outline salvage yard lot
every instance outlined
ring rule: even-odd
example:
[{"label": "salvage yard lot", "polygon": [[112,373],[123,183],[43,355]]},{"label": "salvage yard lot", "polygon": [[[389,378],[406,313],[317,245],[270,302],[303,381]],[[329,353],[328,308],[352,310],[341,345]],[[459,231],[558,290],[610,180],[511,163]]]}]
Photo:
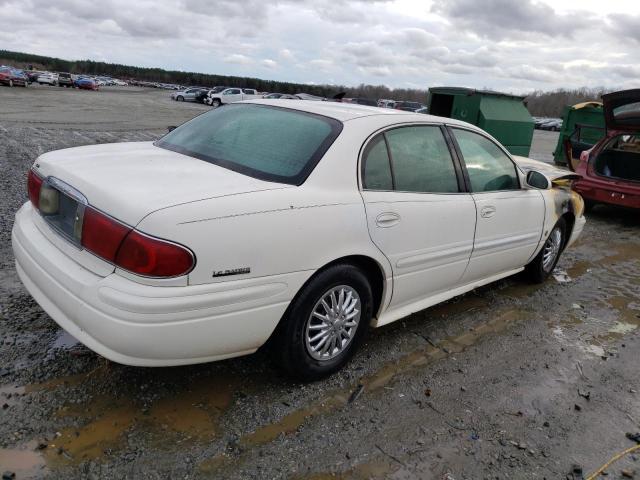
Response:
[{"label": "salvage yard lot", "polygon": [[[372,332],[361,350],[344,370],[323,381],[305,385],[291,383],[271,367],[266,354],[192,367],[145,369],[112,364],[73,342],[39,307],[18,282],[9,240],[14,213],[26,199],[25,173],[38,154],[59,148],[118,141],[149,141],[210,107],[171,101],[166,91],[128,87],[105,89],[98,92],[38,87],[23,89],[0,88],[0,150],[1,180],[0,228],[0,470],[16,472],[17,478],[48,476],[52,478],[102,477],[115,478],[333,478],[441,478],[448,473],[454,478],[564,478],[575,463],[592,472],[617,452],[632,445],[624,433],[640,431],[640,379],[638,375],[640,306],[640,221],[637,214],[605,207],[595,208],[578,243],[561,257],[558,269],[566,273],[534,287],[518,276],[491,285]],[[536,131],[531,157],[549,161],[558,134]],[[629,455],[608,470],[618,479],[622,469],[640,471],[640,464]]]}]

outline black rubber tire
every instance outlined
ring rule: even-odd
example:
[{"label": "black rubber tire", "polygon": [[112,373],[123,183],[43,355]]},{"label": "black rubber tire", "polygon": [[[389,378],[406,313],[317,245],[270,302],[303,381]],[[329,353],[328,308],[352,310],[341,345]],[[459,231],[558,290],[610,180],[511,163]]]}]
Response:
[{"label": "black rubber tire", "polygon": [[14,86],[13,81],[14,80],[10,79],[9,80],[8,86],[11,87],[13,87]]},{"label": "black rubber tire", "polygon": [[184,97],[182,96],[177,96],[176,101],[180,101],[184,102]]},{"label": "black rubber tire", "polygon": [[[317,380],[337,371],[344,366],[353,355],[361,343],[368,329],[373,313],[373,296],[370,284],[365,274],[358,268],[349,264],[338,264],[329,267],[314,276],[301,290],[290,304],[274,335],[272,344],[269,349],[279,367],[296,380],[309,381]],[[352,341],[341,354],[330,360],[323,361],[312,358],[306,350],[304,336],[306,324],[317,301],[331,288],[340,285],[347,285],[355,289],[360,297],[361,305],[361,318]]]},{"label": "black rubber tire", "polygon": [[596,202],[594,202],[591,200],[584,199],[584,212],[587,213],[591,212],[595,206],[596,204]]},{"label": "black rubber tire", "polygon": [[212,106],[215,108],[217,108],[221,106],[222,104],[222,102],[218,99],[214,99],[212,102]]},{"label": "black rubber tire", "polygon": [[[549,277],[555,268],[564,248],[566,244],[567,227],[564,219],[560,218],[549,233],[549,235],[545,241],[543,247],[533,260],[525,267],[525,273],[532,282],[537,283],[542,283]],[[560,228],[561,234],[561,247],[550,269],[546,271],[543,266],[543,258],[544,246],[553,232],[556,228]]]}]

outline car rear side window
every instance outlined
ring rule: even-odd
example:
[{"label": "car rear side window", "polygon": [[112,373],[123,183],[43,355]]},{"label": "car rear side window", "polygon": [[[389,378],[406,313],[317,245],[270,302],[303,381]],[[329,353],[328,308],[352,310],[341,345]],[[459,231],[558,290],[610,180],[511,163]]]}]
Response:
[{"label": "car rear side window", "polygon": [[388,153],[384,137],[383,135],[379,135],[367,145],[364,155],[363,188],[370,190],[393,190],[393,182]]},{"label": "car rear side window", "polygon": [[342,130],[342,124],[337,120],[318,115],[277,107],[247,104],[224,105],[199,116],[175,129],[156,142],[157,146],[197,158],[260,179],[298,185],[303,182]]},{"label": "car rear side window", "polygon": [[452,129],[464,160],[467,169],[473,192],[480,192],[510,190],[518,190],[520,187],[515,165],[502,149],[491,140],[477,133],[460,129]]},{"label": "car rear side window", "polygon": [[396,128],[381,134],[368,144],[364,155],[363,178],[363,188],[371,190],[390,190],[426,193],[459,193],[459,188],[455,168],[448,146],[439,127],[422,125]]}]

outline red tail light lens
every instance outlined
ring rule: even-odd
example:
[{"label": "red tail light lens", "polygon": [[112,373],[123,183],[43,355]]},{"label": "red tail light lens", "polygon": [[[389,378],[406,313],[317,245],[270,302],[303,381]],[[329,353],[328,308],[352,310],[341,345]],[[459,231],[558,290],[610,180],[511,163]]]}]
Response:
[{"label": "red tail light lens", "polygon": [[84,212],[81,239],[81,245],[86,249],[112,263],[115,263],[116,254],[122,242],[131,229],[131,227],[125,225],[90,207],[86,207]]},{"label": "red tail light lens", "polygon": [[81,243],[84,248],[121,268],[136,274],[152,277],[173,277],[183,275],[189,272],[195,264],[194,257],[189,249],[167,241],[145,235],[88,206],[84,212]]},{"label": "red tail light lens", "polygon": [[127,236],[119,249],[115,264],[131,272],[146,276],[159,277],[173,277],[188,273],[194,265],[194,258],[191,252],[182,246],[144,235],[133,229]]},{"label": "red tail light lens", "polygon": [[27,182],[29,199],[35,208],[39,210],[39,203],[40,191],[43,181],[44,180],[40,177],[31,169],[28,174],[28,180]]}]

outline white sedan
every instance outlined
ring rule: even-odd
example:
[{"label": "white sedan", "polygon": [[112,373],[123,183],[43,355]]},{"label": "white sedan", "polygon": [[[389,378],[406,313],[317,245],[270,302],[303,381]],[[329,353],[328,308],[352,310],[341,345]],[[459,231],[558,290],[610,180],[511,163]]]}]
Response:
[{"label": "white sedan", "polygon": [[412,313],[525,269],[534,281],[543,281],[553,270],[562,251],[578,237],[585,223],[582,198],[555,179],[568,173],[534,161],[515,158],[484,131],[460,121],[387,109],[329,102],[286,103],[260,100],[230,104],[199,116],[168,133],[158,141],[86,146],[42,154],[28,173],[29,200],[17,213],[12,235],[17,271],[28,291],[57,323],[92,350],[114,361],[128,365],[161,366],[207,362],[251,353],[267,342],[282,366],[297,377],[314,379],[337,370],[351,357],[369,327],[380,327]]}]

